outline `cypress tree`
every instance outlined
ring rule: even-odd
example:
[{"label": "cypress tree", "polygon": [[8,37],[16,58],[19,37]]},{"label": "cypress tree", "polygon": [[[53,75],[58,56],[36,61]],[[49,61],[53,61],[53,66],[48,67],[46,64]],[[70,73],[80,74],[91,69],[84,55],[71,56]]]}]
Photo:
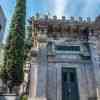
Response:
[{"label": "cypress tree", "polygon": [[13,86],[17,86],[18,84],[18,86],[22,83],[24,76],[23,71],[24,55],[24,47],[25,31],[25,26],[26,10],[26,0],[16,0],[16,5],[14,13],[12,19],[10,28],[9,35],[7,39],[7,41],[5,49],[4,65],[4,66],[1,71],[1,78],[3,79],[4,83],[8,85],[8,87],[13,88]]},{"label": "cypress tree", "polygon": [[25,51],[25,57],[24,55],[25,58],[24,59],[26,62],[28,57],[29,59],[29,54],[33,44],[32,43],[32,24],[28,23],[27,27],[26,28],[26,33],[25,44],[25,48],[23,49],[25,49],[24,53]]}]

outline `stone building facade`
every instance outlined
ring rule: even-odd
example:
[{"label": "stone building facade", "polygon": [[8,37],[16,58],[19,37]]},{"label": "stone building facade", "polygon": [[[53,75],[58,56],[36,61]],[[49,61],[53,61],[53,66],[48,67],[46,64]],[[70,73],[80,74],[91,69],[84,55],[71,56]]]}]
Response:
[{"label": "stone building facade", "polygon": [[45,16],[45,18],[41,18],[38,14],[37,16],[32,18],[32,25],[33,33],[32,31],[33,39],[33,46],[31,54],[32,60],[31,58],[31,62],[30,79],[29,100],[100,100],[100,17],[97,17],[95,21],[91,21],[88,17],[87,20],[82,20],[81,16],[77,20],[72,17],[70,18],[72,19],[66,19],[63,15],[62,19],[57,19],[56,15],[52,18],[47,17],[49,16]]}]

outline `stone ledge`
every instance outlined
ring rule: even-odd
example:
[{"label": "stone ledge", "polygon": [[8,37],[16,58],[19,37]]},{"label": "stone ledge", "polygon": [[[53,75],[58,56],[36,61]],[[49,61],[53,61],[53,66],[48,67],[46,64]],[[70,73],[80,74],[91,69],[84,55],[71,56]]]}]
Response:
[{"label": "stone ledge", "polygon": [[29,97],[28,100],[47,100],[47,98],[43,97],[31,97],[33,98]]},{"label": "stone ledge", "polygon": [[12,94],[6,93],[2,93],[4,94],[0,93],[0,96],[17,96],[17,95],[13,93]]},{"label": "stone ledge", "polygon": [[0,94],[0,100],[19,100],[19,96],[18,96],[15,94]]},{"label": "stone ledge", "polygon": [[99,99],[96,97],[89,97],[88,100],[100,100],[100,97]]}]

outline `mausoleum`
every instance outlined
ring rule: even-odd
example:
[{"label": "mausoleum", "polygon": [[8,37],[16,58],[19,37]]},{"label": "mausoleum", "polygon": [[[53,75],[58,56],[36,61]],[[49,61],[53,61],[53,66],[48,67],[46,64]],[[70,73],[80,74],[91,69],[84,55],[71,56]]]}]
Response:
[{"label": "mausoleum", "polygon": [[57,19],[56,15],[52,18],[46,15],[44,18],[38,15],[34,17],[32,17],[32,29],[33,43],[33,47],[31,53],[31,62],[30,79],[29,100],[100,100],[100,17],[97,17],[94,22],[93,20],[92,22],[90,18],[87,18],[87,20],[83,20],[81,17],[77,18],[72,17],[68,19],[63,16],[62,19]]}]

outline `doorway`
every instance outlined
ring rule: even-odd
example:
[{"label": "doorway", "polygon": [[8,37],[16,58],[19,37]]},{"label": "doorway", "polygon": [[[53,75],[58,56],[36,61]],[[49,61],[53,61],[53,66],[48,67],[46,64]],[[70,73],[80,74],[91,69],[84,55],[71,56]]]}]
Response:
[{"label": "doorway", "polygon": [[78,89],[77,79],[76,70],[75,68],[62,68],[62,100],[79,100]]}]

